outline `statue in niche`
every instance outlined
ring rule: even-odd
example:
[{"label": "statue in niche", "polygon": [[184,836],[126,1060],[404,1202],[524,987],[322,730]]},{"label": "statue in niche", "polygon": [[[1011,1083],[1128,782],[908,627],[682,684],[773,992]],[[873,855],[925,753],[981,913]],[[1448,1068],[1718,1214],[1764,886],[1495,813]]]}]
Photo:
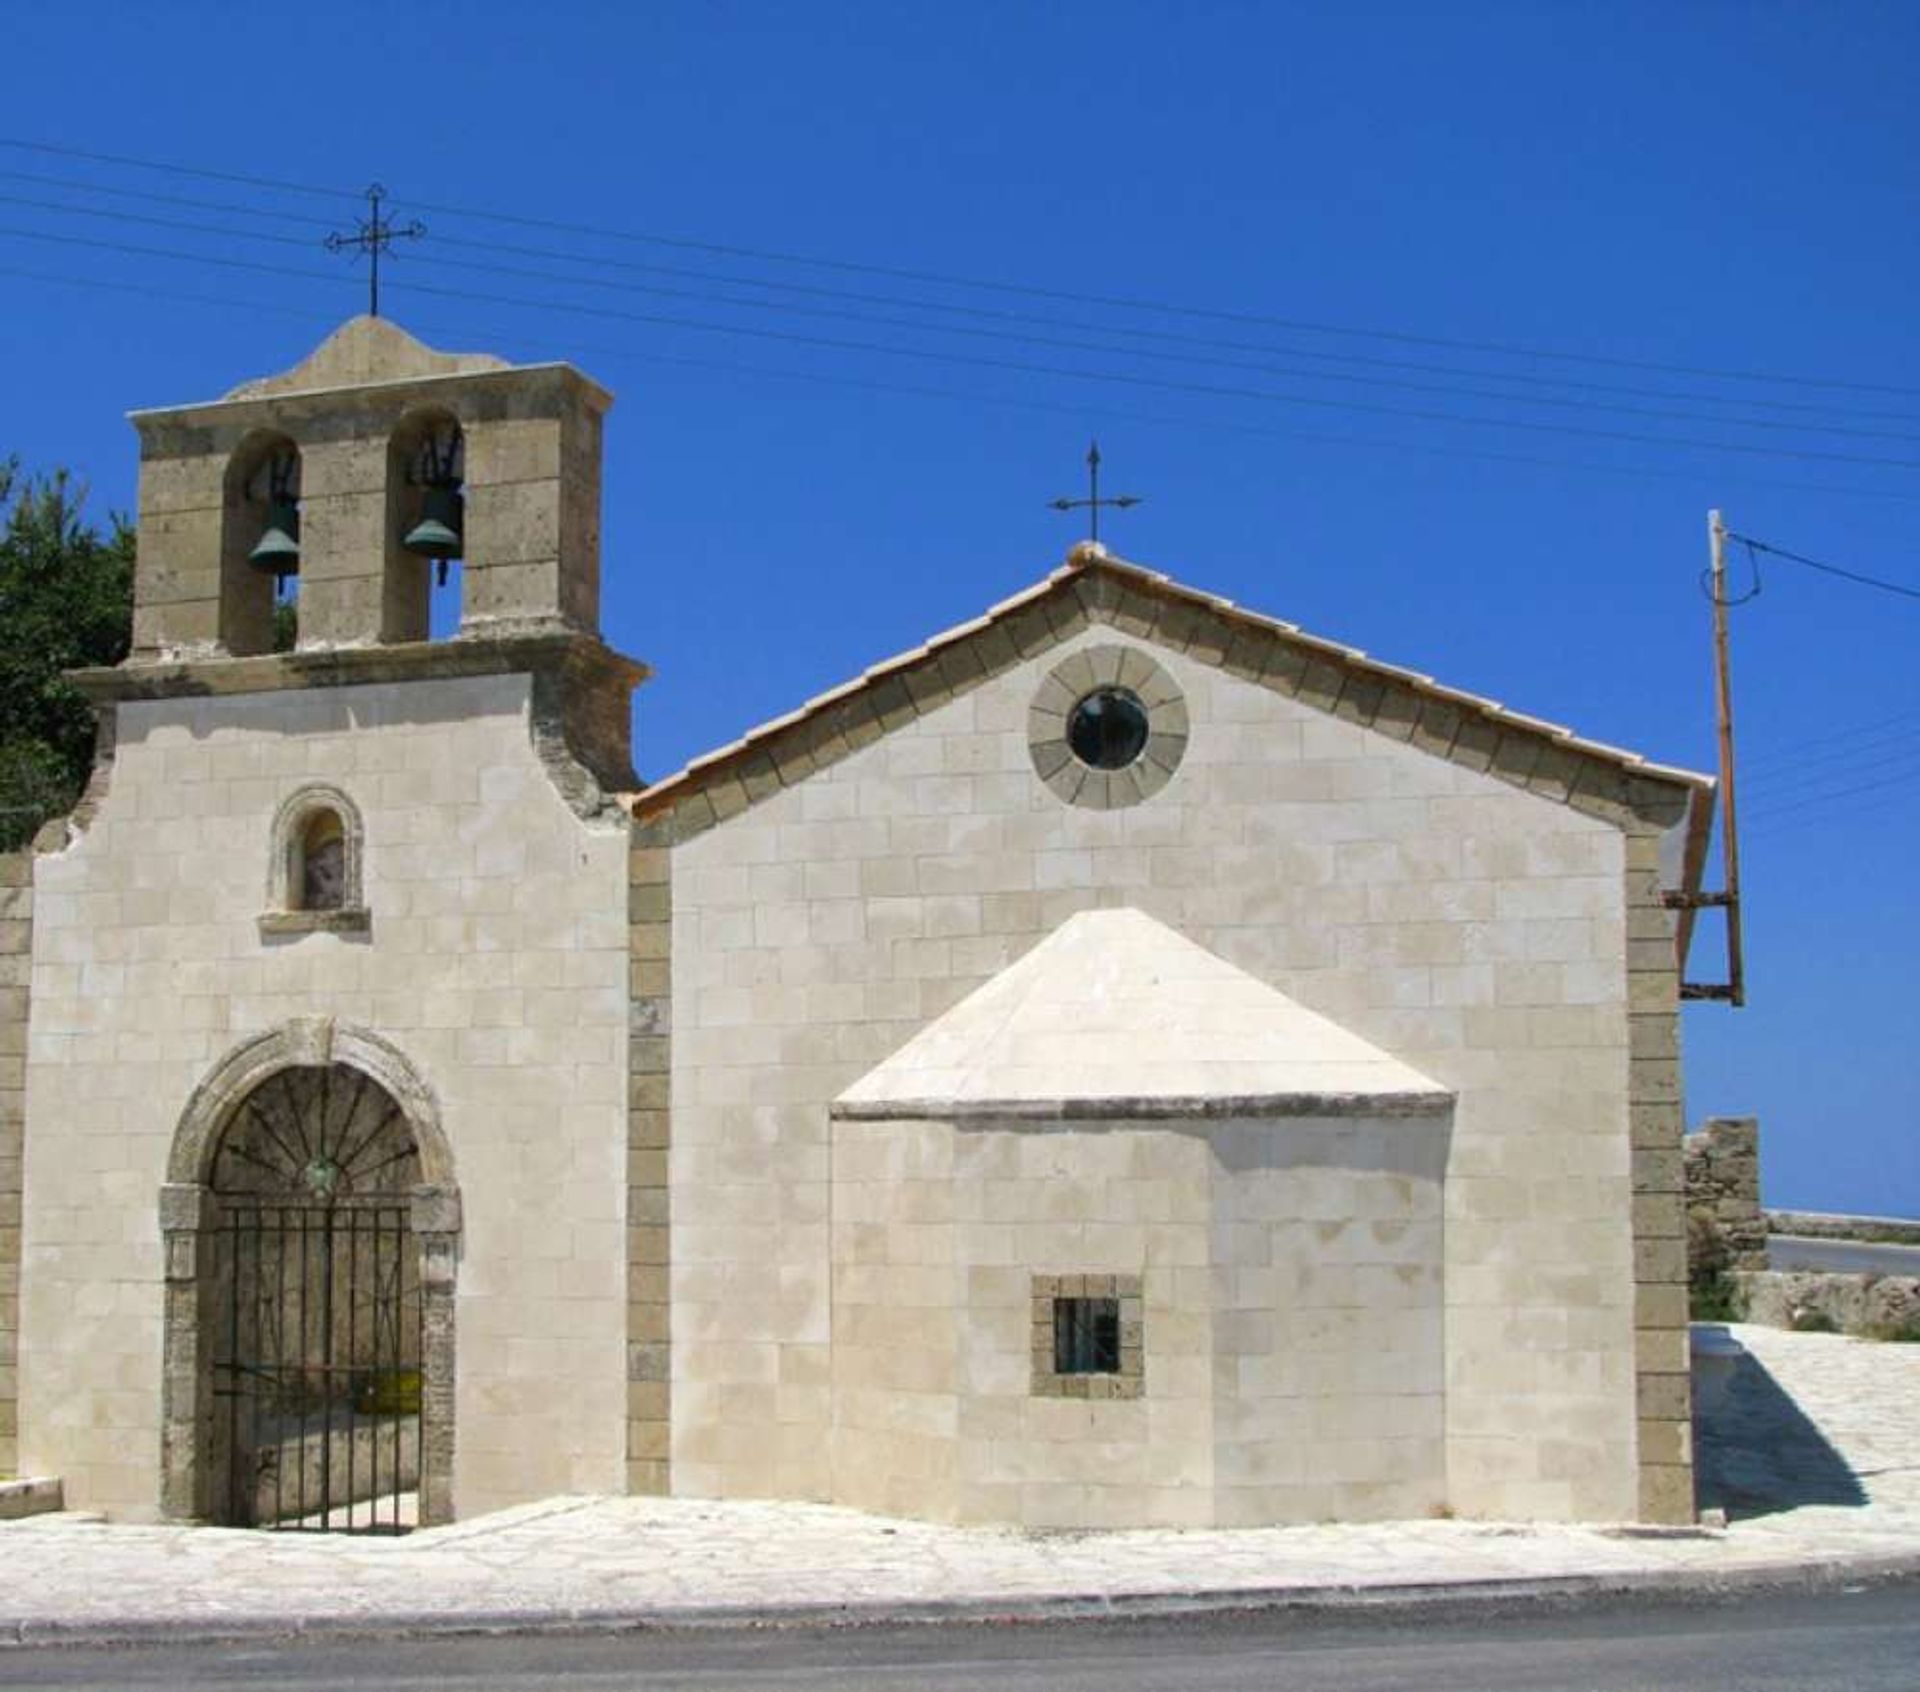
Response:
[{"label": "statue in niche", "polygon": [[313,818],[302,834],[298,884],[299,908],[310,911],[331,911],[343,909],[346,901],[346,839],[340,819],[333,811],[322,811]]}]

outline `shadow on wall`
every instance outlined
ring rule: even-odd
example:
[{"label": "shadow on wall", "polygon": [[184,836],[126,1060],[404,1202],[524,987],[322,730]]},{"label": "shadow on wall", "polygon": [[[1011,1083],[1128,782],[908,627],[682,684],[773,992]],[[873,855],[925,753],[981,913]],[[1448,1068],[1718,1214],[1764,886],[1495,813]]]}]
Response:
[{"label": "shadow on wall", "polygon": [[1717,1403],[1695,1421],[1697,1498],[1701,1508],[1723,1508],[1729,1520],[1749,1519],[1811,1505],[1863,1508],[1869,1500],[1855,1472],[1764,1366],[1749,1354],[1741,1358]]}]

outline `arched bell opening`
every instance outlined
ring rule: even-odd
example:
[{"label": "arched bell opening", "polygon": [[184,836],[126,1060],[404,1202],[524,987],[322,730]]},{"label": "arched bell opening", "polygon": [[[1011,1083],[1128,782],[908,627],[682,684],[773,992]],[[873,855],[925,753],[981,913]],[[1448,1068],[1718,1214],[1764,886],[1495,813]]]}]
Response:
[{"label": "arched bell opening", "polygon": [[287,434],[258,430],[244,439],[229,461],[224,486],[219,638],[225,649],[236,656],[291,649],[296,622],[300,553],[301,453]]},{"label": "arched bell opening", "polygon": [[465,553],[465,436],[457,417],[442,407],[408,412],[389,439],[387,546],[391,639],[421,639],[453,632],[461,619],[461,562]]},{"label": "arched bell opening", "polygon": [[316,1018],[298,1021],[239,1047],[196,1093],[180,1128],[161,1200],[167,1271],[162,1507],[169,1516],[269,1530],[395,1533],[452,1519],[454,1295],[460,1205],[430,1095],[397,1051],[376,1036]]}]

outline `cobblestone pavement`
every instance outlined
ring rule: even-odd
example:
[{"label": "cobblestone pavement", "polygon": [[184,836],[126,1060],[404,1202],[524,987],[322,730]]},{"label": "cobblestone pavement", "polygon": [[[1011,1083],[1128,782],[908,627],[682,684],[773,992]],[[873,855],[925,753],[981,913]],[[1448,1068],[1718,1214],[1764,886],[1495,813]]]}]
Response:
[{"label": "cobblestone pavement", "polygon": [[695,1619],[845,1607],[902,1613],[1125,1600],[1568,1579],[1710,1580],[1773,1567],[1870,1565],[1885,1558],[1920,1560],[1920,1348],[1740,1326],[1732,1330],[1749,1348],[1701,1441],[1704,1502],[1729,1508],[1726,1531],[1604,1529],[1445,1521],[1227,1531],[1139,1531],[1062,1535],[933,1526],[812,1505],[566,1497],[392,1540],[99,1523],[70,1513],[0,1525],[0,1640],[177,1630],[193,1634],[269,1626],[524,1624],[604,1617]]}]

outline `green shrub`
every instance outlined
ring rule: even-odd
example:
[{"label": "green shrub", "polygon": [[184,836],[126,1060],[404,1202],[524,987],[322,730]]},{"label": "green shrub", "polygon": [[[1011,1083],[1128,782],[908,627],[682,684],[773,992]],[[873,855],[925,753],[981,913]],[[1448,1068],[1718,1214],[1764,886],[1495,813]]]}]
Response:
[{"label": "green shrub", "polygon": [[1689,1287],[1689,1315],[1691,1320],[1699,1322],[1724,1322],[1741,1320],[1744,1315],[1739,1287],[1729,1276],[1717,1269],[1692,1276]]}]

